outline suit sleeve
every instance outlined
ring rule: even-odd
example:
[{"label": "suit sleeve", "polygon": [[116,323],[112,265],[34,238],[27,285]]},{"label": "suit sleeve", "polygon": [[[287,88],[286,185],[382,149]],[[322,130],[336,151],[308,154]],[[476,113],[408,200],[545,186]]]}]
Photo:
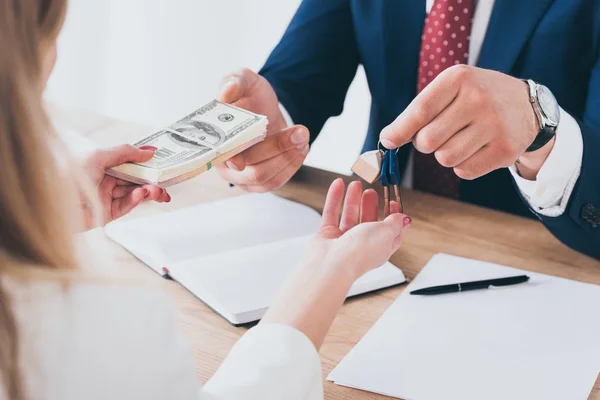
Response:
[{"label": "suit sleeve", "polygon": [[599,159],[600,149],[600,61],[599,58],[591,74],[587,99],[586,110],[582,118],[576,121],[580,125],[583,142],[583,153],[581,171],[574,188],[565,213],[556,217],[550,217],[537,214],[540,219],[555,236],[572,248],[600,260],[600,197],[600,163]]},{"label": "suit sleeve", "polygon": [[278,96],[280,102],[289,113],[292,120],[296,123],[305,125],[311,133],[311,140],[314,140],[329,117],[341,114],[348,89],[356,73],[360,61],[357,48],[349,0],[303,0],[283,37],[270,56],[260,73],[270,82]]}]

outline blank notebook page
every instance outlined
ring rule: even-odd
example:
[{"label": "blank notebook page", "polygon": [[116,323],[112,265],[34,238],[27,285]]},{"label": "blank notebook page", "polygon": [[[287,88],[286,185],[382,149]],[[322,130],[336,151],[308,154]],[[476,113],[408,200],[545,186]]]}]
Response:
[{"label": "blank notebook page", "polygon": [[[305,254],[312,236],[307,236],[281,241],[259,246],[251,247],[176,264],[170,270],[171,276],[206,302],[212,302],[211,306],[223,314],[236,315],[258,311],[256,319],[260,318],[264,312],[273,302],[291,272],[299,265]],[[387,264],[362,276],[355,284],[348,295],[353,295],[405,282],[403,272],[391,264]]]},{"label": "blank notebook page", "polygon": [[170,270],[171,276],[191,291],[202,297],[207,294],[230,313],[235,315],[249,311],[268,307],[280,289],[286,277],[297,264],[305,251],[311,237],[300,237],[242,249],[176,264]]},{"label": "blank notebook page", "polygon": [[[600,372],[600,287],[592,285],[453,256],[437,254],[357,345],[327,378],[338,384],[405,399],[424,400],[450,399],[473,400],[536,400],[586,400]],[[409,291],[431,286],[511,276],[527,274],[531,277],[530,283],[499,289],[481,290],[435,296],[410,296]]]},{"label": "blank notebook page", "polygon": [[178,262],[212,254],[315,233],[319,230],[321,216],[317,212],[306,206],[286,200],[271,194],[251,194],[232,198],[217,202],[204,204],[150,217],[131,220],[113,222],[106,227],[106,234],[154,268],[165,266],[169,267]]}]

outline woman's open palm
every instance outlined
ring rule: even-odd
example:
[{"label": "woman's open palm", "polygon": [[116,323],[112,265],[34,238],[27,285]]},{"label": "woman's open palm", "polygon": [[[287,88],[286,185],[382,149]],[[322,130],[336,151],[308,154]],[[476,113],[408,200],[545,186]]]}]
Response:
[{"label": "woman's open palm", "polygon": [[333,182],[329,190],[324,208],[321,228],[313,244],[312,250],[317,252],[323,257],[345,261],[350,265],[355,265],[359,276],[385,263],[401,245],[403,232],[411,223],[411,218],[399,213],[399,205],[393,201],[391,205],[391,215],[382,222],[378,222],[378,194],[372,188],[363,192],[361,182],[352,182],[349,186],[344,200],[345,186],[343,180],[339,179]]}]

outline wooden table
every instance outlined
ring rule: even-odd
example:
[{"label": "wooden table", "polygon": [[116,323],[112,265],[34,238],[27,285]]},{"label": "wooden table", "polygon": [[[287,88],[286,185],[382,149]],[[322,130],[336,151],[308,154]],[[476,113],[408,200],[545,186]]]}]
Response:
[{"label": "wooden table", "polygon": [[[402,269],[409,280],[415,277],[434,254],[442,252],[600,285],[600,262],[580,254],[568,248],[552,236],[540,222],[453,201],[409,190],[404,190],[405,206],[414,223],[406,234],[403,248],[390,260]],[[181,311],[181,323],[184,333],[192,343],[199,378],[203,383],[211,376],[246,329],[233,327],[176,283],[161,279],[122,248],[111,242],[107,245],[112,249],[121,269],[141,279],[155,282],[171,295]],[[405,289],[401,286],[347,301],[338,315],[320,352],[324,378],[356,344],[367,331],[400,294]],[[83,111],[63,110],[53,106],[52,114],[59,127],[73,129],[90,138],[100,145],[113,145],[131,141],[151,132],[148,127],[116,121]],[[173,200],[170,204],[145,204],[127,218],[148,214],[167,212],[195,204],[240,195],[241,191],[222,182],[215,173],[211,172],[170,189]],[[293,181],[277,192],[281,196],[306,204],[321,212],[328,185],[339,175],[303,166]],[[387,397],[336,386],[330,382],[325,382],[325,399],[383,399]],[[599,378],[589,399],[600,400],[600,382]]]}]

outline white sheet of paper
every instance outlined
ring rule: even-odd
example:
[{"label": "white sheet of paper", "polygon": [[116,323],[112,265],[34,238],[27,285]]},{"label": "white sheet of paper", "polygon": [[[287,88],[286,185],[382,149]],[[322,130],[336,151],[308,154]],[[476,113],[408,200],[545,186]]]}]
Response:
[{"label": "white sheet of paper", "polygon": [[[600,286],[586,284],[482,262],[446,255],[436,255],[366,335],[327,378],[338,384],[409,400],[459,399],[564,400],[587,400],[600,371]],[[529,283],[501,289],[481,290],[435,296],[410,296],[409,291],[429,286],[511,276],[522,274],[532,277]]]},{"label": "white sheet of paper", "polygon": [[[247,322],[260,319],[275,299],[290,274],[303,258],[312,235],[310,235],[217,254],[203,258],[187,261],[173,265],[170,270],[171,276],[199,297],[205,301],[218,312],[234,322]],[[349,296],[360,294],[405,282],[405,278],[401,270],[389,263],[362,276],[351,288]]]},{"label": "white sheet of paper", "polygon": [[119,243],[159,273],[163,267],[170,267],[176,263],[218,253],[315,233],[319,229],[321,217],[317,212],[306,206],[269,194],[249,194],[212,203],[202,204],[172,212],[138,219],[112,222],[105,229],[107,235]]}]

